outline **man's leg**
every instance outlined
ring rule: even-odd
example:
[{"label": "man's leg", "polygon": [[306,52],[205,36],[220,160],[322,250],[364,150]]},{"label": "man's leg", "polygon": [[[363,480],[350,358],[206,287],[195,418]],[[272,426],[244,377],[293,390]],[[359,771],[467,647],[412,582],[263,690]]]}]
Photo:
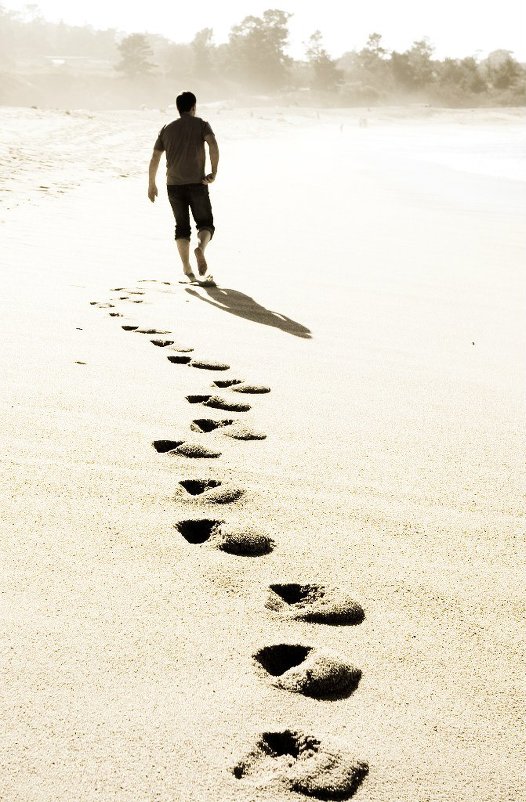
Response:
[{"label": "man's leg", "polygon": [[175,233],[176,244],[183,268],[183,271],[190,281],[196,280],[190,262],[190,239],[191,231],[190,226],[189,201],[184,187],[174,186],[168,186],[168,192],[169,200],[173,211],[176,222]]},{"label": "man's leg", "polygon": [[176,240],[177,249],[183,265],[183,272],[187,275],[190,280],[196,280],[190,262],[190,240],[185,238],[178,237]]},{"label": "man's leg", "polygon": [[194,249],[194,254],[196,258],[199,276],[205,276],[207,273],[208,267],[204,253],[207,245],[210,241],[211,237],[211,232],[207,229],[201,229],[198,233],[198,246]]},{"label": "man's leg", "polygon": [[190,206],[198,231],[198,245],[194,251],[198,267],[199,276],[205,276],[207,272],[208,268],[207,262],[204,254],[207,246],[213,236],[214,230],[213,218],[208,189],[207,185],[193,185],[190,187],[189,200]]}]

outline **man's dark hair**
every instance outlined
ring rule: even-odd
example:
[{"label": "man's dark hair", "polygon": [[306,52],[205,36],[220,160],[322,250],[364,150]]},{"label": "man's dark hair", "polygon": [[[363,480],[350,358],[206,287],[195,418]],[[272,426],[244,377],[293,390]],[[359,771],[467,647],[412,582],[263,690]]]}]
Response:
[{"label": "man's dark hair", "polygon": [[188,112],[196,105],[196,96],[192,92],[188,91],[184,91],[176,98],[176,102],[177,108],[180,114]]}]

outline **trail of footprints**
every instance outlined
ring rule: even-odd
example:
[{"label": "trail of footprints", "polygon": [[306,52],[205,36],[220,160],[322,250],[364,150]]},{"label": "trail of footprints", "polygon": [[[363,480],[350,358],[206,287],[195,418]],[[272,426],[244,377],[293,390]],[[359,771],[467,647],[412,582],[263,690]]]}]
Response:
[{"label": "trail of footprints", "polygon": [[[368,764],[355,758],[337,745],[294,729],[261,733],[253,747],[230,769],[235,779],[260,786],[273,782],[292,793],[323,800],[344,800],[352,797],[368,773]],[[279,689],[319,700],[333,701],[349,697],[359,686],[361,671],[336,653],[322,647],[293,642],[269,644],[258,649],[252,657],[255,674]],[[355,600],[334,588],[310,584],[280,583],[269,585],[265,606],[269,614],[279,619],[333,626],[359,625],[365,618],[364,610]],[[272,552],[277,545],[265,532],[233,526],[220,517],[192,518],[176,522],[175,530],[189,545],[216,549],[233,556],[259,558]],[[251,410],[251,405],[238,396],[270,393],[269,387],[232,378],[213,380],[211,393],[185,396],[188,403],[223,412],[241,413]],[[228,363],[190,357],[193,348],[177,344],[169,330],[142,327],[137,323],[123,322],[123,331],[152,336],[151,343],[158,348],[167,349],[169,363],[205,371],[229,371]],[[179,480],[176,498],[220,508],[238,501],[246,493],[243,488],[215,479],[190,479]],[[189,429],[198,436],[216,432],[238,440],[264,440],[267,434],[253,430],[235,418],[195,417]],[[151,443],[157,452],[170,458],[203,459],[220,459],[221,452],[205,443],[182,440],[160,439]],[[143,303],[145,289],[114,288],[120,302]],[[100,303],[92,300],[91,305],[108,310],[111,317],[123,317],[112,301]],[[170,286],[170,282],[141,281]]]}]

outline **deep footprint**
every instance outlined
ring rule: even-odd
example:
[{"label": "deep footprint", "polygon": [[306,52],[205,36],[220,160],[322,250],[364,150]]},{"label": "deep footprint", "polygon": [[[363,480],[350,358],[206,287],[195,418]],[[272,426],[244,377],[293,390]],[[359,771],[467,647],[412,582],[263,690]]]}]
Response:
[{"label": "deep footprint", "polygon": [[173,455],[178,455],[190,458],[217,458],[221,456],[221,453],[201,445],[200,444],[188,443],[184,441],[160,440],[155,440],[152,444],[155,449],[158,453],[167,453]]},{"label": "deep footprint", "polygon": [[230,366],[225,363],[215,361],[207,360],[191,360],[191,367],[200,369],[222,371],[231,369]]},{"label": "deep footprint", "polygon": [[202,433],[207,433],[215,430],[215,429],[231,425],[235,422],[230,419],[217,420],[211,419],[194,419],[190,427],[192,430]]},{"label": "deep footprint", "polygon": [[211,489],[221,486],[221,482],[216,480],[208,479],[210,480],[183,480],[178,483],[191,495],[194,496],[200,495]]},{"label": "deep footprint", "polygon": [[190,404],[200,403],[211,408],[220,409],[226,411],[249,411],[251,407],[247,404],[233,401],[228,401],[218,396],[212,395],[190,395],[186,397]]},{"label": "deep footprint", "polygon": [[238,500],[244,493],[243,489],[225,485],[221,481],[214,480],[185,480],[178,482],[190,496],[202,498],[206,503],[222,504],[232,503]]},{"label": "deep footprint", "polygon": [[368,772],[367,764],[354,758],[331,743],[322,744],[319,739],[297,731],[286,730],[279,732],[264,732],[252,752],[233,768],[233,774],[238,780],[247,779],[259,786],[267,786],[272,777],[291,791],[322,800],[345,800],[351,798],[363,781]]},{"label": "deep footprint", "polygon": [[177,448],[185,442],[183,441],[163,440],[155,440],[152,445],[158,453],[167,453]]},{"label": "deep footprint", "polygon": [[189,364],[191,361],[191,357],[174,354],[170,354],[167,358],[171,363],[178,364]]},{"label": "deep footprint", "polygon": [[200,403],[204,403],[210,399],[212,397],[209,395],[190,395],[185,398],[187,399],[189,403],[193,404]]},{"label": "deep footprint", "polygon": [[133,324],[123,324],[121,328],[126,331],[135,331],[138,327],[138,323],[137,325]]},{"label": "deep footprint", "polygon": [[166,347],[174,344],[174,341],[170,340],[156,339],[155,340],[151,340],[152,344],[159,347]]},{"label": "deep footprint", "polygon": [[275,544],[269,537],[261,533],[249,530],[233,528],[225,525],[223,521],[204,519],[183,520],[176,524],[176,528],[189,543],[200,544],[207,542],[213,547],[233,555],[252,557],[260,556],[270,553],[273,549]]},{"label": "deep footprint", "polygon": [[341,660],[338,656],[326,650],[294,644],[279,644],[262,648],[254,655],[254,659],[273,678],[272,684],[280,688],[319,699],[332,700],[347,698],[357,688],[361,675],[361,671]]},{"label": "deep footprint", "polygon": [[198,520],[184,520],[176,524],[176,527],[185,540],[193,545],[202,544],[209,540],[212,535],[221,525],[222,521],[206,519]]},{"label": "deep footprint", "polygon": [[355,601],[348,596],[336,590],[317,585],[301,585],[292,583],[288,584],[270,584],[270,592],[265,606],[283,617],[323,624],[338,625],[356,625],[361,623],[365,617],[364,609]]},{"label": "deep footprint", "polygon": [[215,386],[222,389],[237,385],[242,383],[242,380],[236,379],[227,379],[225,380],[217,380],[213,382]]}]

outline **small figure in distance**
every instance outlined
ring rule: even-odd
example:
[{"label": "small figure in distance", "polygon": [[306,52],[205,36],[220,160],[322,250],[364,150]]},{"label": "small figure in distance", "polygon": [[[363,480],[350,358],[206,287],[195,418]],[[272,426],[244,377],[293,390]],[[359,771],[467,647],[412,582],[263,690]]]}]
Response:
[{"label": "small figure in distance", "polygon": [[[190,245],[191,237],[190,210],[194,219],[198,234],[198,244],[194,251],[199,276],[203,278],[203,283],[213,284],[213,278],[208,272],[205,251],[215,231],[208,187],[216,178],[219,159],[219,150],[215,136],[209,123],[196,116],[196,97],[192,92],[186,91],[177,96],[176,103],[180,118],[162,127],[155,143],[149,167],[148,197],[153,204],[158,194],[156,178],[162,153],[166,152],[167,186],[168,197],[175,217],[175,238],[187,283],[198,281],[190,265]],[[208,146],[212,172],[205,174],[206,157],[205,141]]]}]

